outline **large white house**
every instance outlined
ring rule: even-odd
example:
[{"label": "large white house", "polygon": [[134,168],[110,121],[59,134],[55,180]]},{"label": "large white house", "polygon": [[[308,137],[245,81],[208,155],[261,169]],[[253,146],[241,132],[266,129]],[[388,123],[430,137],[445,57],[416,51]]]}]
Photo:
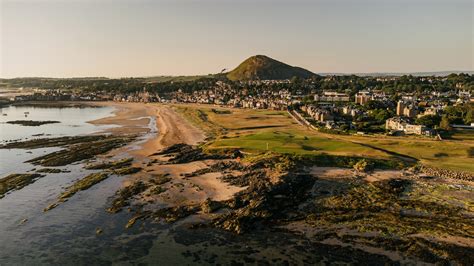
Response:
[{"label": "large white house", "polygon": [[402,117],[394,117],[386,120],[386,129],[397,132],[402,132],[406,134],[412,134],[421,135],[432,136],[433,134],[433,130],[425,126],[421,125],[416,125],[410,124],[408,120],[407,120]]},{"label": "large white house", "polygon": [[323,95],[314,95],[314,101],[321,102],[348,102],[350,99],[349,95],[348,95],[344,93],[341,93],[329,91],[328,92],[324,92]]}]

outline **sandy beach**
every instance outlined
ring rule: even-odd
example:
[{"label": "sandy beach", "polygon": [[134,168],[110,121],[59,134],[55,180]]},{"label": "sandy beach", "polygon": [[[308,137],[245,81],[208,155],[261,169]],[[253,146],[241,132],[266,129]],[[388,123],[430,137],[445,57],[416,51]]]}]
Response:
[{"label": "sandy beach", "polygon": [[158,150],[179,143],[183,143],[194,145],[205,140],[205,134],[200,130],[189,123],[169,106],[157,104],[129,103],[104,102],[92,103],[93,105],[113,107],[117,109],[114,113],[114,116],[103,118],[98,120],[90,121],[90,123],[95,124],[109,125],[111,124],[120,126],[115,128],[106,130],[111,133],[122,134],[142,134],[150,132],[149,123],[151,117],[156,118],[156,126],[159,132],[158,137],[150,140],[141,146],[142,148],[138,154],[148,155],[146,151],[156,152]]},{"label": "sandy beach", "polygon": [[[222,173],[215,173],[202,175],[191,178],[185,178],[184,174],[205,168],[214,163],[212,160],[198,161],[182,164],[153,164],[152,161],[167,161],[165,157],[151,155],[174,144],[184,143],[194,145],[204,142],[206,136],[204,132],[191,124],[170,106],[159,104],[100,102],[92,105],[113,107],[117,109],[112,116],[89,122],[98,125],[118,125],[105,131],[106,133],[117,134],[135,134],[146,137],[145,139],[114,151],[106,157],[124,153],[135,159],[134,165],[144,169],[140,172],[130,176],[124,181],[123,186],[127,186],[138,181],[147,182],[151,177],[165,174],[172,178],[171,182],[163,186],[167,191],[158,195],[142,196],[139,201],[149,203],[150,208],[156,205],[165,206],[198,204],[209,198],[213,200],[224,200],[229,199],[237,192],[245,188],[228,185],[218,178]],[[156,122],[157,132],[153,132],[153,125],[149,125],[153,118]]]}]

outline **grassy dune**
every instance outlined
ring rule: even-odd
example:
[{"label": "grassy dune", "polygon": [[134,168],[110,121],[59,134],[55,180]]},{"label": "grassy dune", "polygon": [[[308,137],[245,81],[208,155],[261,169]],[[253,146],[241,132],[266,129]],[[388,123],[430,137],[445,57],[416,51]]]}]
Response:
[{"label": "grassy dune", "polygon": [[[175,109],[181,113],[194,124],[206,131],[213,138],[211,142],[207,144],[207,149],[240,148],[248,152],[258,152],[268,150],[281,153],[308,154],[315,154],[324,153],[336,155],[343,155],[382,158],[390,158],[394,156],[402,158],[414,158],[429,166],[454,170],[474,172],[474,132],[459,132],[454,134],[450,140],[438,141],[422,137],[357,136],[325,134],[308,129],[298,124],[284,111],[255,110],[245,109],[228,109],[202,105],[176,105]],[[220,112],[227,109],[231,112]]]}]

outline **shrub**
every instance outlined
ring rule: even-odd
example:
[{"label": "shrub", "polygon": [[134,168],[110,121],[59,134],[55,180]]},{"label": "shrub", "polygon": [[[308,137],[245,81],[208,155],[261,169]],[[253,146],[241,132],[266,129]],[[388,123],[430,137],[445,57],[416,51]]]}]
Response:
[{"label": "shrub", "polygon": [[361,160],[360,160],[355,164],[354,164],[353,168],[358,171],[361,172],[365,172],[369,171],[373,169],[373,164],[364,159]]}]

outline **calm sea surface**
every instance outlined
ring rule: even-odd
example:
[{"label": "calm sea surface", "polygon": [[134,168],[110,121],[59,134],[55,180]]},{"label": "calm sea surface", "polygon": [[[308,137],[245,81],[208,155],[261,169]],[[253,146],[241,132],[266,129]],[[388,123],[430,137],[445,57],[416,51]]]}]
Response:
[{"label": "calm sea surface", "polygon": [[[136,226],[130,229],[124,229],[132,214],[125,211],[115,214],[105,212],[117,190],[121,187],[124,177],[112,175],[105,180],[84,191],[77,193],[66,202],[47,212],[43,212],[44,208],[56,201],[58,196],[65,188],[94,171],[84,169],[82,163],[75,163],[67,166],[56,167],[70,172],[65,173],[50,173],[24,188],[9,193],[0,200],[0,265],[107,265],[111,263],[126,264],[157,262],[173,265],[190,264],[193,258],[182,255],[183,251],[188,250],[187,246],[179,244],[167,234],[170,229],[170,225],[158,224]],[[109,126],[96,126],[86,122],[111,115],[114,109],[106,107],[96,108],[50,108],[26,106],[18,107],[12,106],[0,109],[0,144],[13,140],[80,135],[102,131]],[[20,149],[0,150],[0,179],[12,173],[34,172],[34,168],[42,168],[24,162],[31,159],[61,148],[42,148],[32,150]],[[48,124],[35,127],[8,124],[4,122],[15,120],[28,120],[41,121],[48,120],[61,121],[57,124]],[[141,142],[157,133],[155,117],[150,117],[150,133],[142,137]],[[132,144],[130,149],[137,149],[136,145]],[[102,230],[101,234],[96,233],[98,229]]]},{"label": "calm sea surface", "polygon": [[[44,214],[42,210],[56,199],[65,187],[82,178],[93,171],[84,170],[81,163],[56,168],[71,171],[67,173],[49,174],[33,183],[19,190],[10,193],[0,200],[0,265],[15,265],[52,264],[67,261],[68,257],[63,254],[65,248],[71,251],[83,244],[82,232],[88,235],[101,225],[109,222],[104,207],[108,199],[120,186],[122,179],[118,177],[111,178],[88,190],[78,194],[59,207]],[[27,140],[37,138],[46,138],[87,134],[102,131],[110,126],[93,126],[86,122],[112,115],[114,109],[109,107],[63,108],[50,108],[27,106],[16,107],[11,106],[0,109],[0,143],[16,140]],[[12,173],[24,173],[38,167],[25,162],[25,161],[61,148],[41,148],[32,150],[18,149],[0,150],[0,178]],[[61,122],[56,124],[48,124],[34,127],[8,124],[4,122],[16,120],[28,120],[39,121],[52,120]],[[84,261],[79,258],[76,262]],[[78,255],[82,253],[76,250]]]},{"label": "calm sea surface", "polygon": [[[96,108],[92,107],[80,108],[50,108],[27,106],[11,106],[0,109],[0,144],[14,140],[25,140],[37,138],[46,138],[66,136],[72,136],[97,132],[105,129],[110,126],[96,126],[87,122],[112,115],[113,108],[109,107],[104,107]],[[23,162],[38,156],[44,153],[50,152],[55,149],[48,148],[48,149],[25,150],[21,149],[1,150],[0,159],[0,176],[10,173],[18,173],[18,171],[25,171],[34,168],[29,164],[24,164]],[[44,121],[49,120],[61,122],[54,124],[47,124],[39,126],[24,126],[16,124],[8,124],[7,121],[14,121],[17,120],[23,120]]]},{"label": "calm sea surface", "polygon": [[[43,212],[44,208],[55,201],[63,189],[94,171],[84,169],[81,163],[56,168],[71,171],[67,173],[48,174],[22,189],[10,193],[0,200],[0,265],[192,265],[214,265],[218,263],[224,265],[240,262],[254,263],[260,261],[284,265],[283,261],[289,258],[296,259],[297,265],[313,253],[297,240],[291,240],[287,234],[278,232],[265,233],[261,231],[240,236],[213,229],[190,229],[185,221],[169,224],[151,221],[139,222],[129,229],[124,228],[133,214],[125,211],[115,214],[105,212],[117,190],[121,187],[124,177],[112,176],[88,189],[77,193],[67,201],[47,212]],[[111,115],[113,108],[58,108],[8,107],[1,109],[0,120],[0,143],[15,140],[25,140],[33,138],[68,136],[97,132],[103,130],[105,126],[95,126],[85,122]],[[0,178],[12,173],[24,173],[38,167],[24,162],[40,155],[51,152],[60,148],[45,148],[30,150],[18,149],[0,150]],[[54,120],[62,123],[30,127],[6,124],[5,122],[14,120]],[[150,117],[150,133],[144,136],[142,140],[156,133],[155,119]],[[97,234],[98,228],[103,233]],[[134,143],[131,148],[137,148]]]}]

